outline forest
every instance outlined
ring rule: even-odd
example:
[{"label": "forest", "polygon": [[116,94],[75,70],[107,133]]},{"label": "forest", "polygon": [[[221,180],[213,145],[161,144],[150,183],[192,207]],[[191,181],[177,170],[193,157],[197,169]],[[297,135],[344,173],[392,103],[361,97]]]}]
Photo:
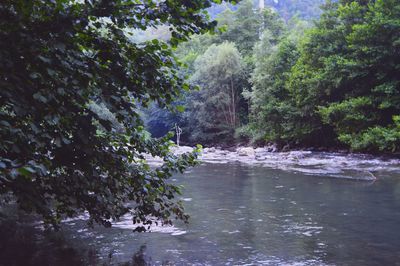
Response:
[{"label": "forest", "polygon": [[123,265],[399,265],[400,179],[400,0],[54,0],[1,0],[0,8],[0,266]]},{"label": "forest", "polygon": [[183,65],[179,73],[191,84],[198,87],[198,91],[186,92],[174,104],[180,107],[182,112],[169,112],[154,106],[145,112],[147,116],[146,123],[149,130],[157,138],[173,128],[176,123],[183,129],[182,137],[184,142],[192,144],[199,143],[206,145],[233,146],[237,144],[263,145],[267,143],[275,143],[281,147],[331,149],[375,153],[395,153],[399,151],[400,137],[399,133],[400,121],[399,74],[400,6],[397,1],[303,1],[270,1],[260,10],[259,1],[245,0],[233,7],[225,3],[210,8],[218,23],[217,29],[213,34],[193,35],[189,41],[178,46],[174,52]]}]

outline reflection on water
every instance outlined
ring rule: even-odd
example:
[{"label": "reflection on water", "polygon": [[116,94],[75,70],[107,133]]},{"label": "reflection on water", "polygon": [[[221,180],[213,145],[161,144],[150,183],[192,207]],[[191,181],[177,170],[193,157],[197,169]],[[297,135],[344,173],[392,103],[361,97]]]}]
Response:
[{"label": "reflection on water", "polygon": [[380,176],[376,182],[370,183],[318,176],[314,176],[259,167],[244,166],[239,164],[206,164],[193,169],[185,175],[176,177],[177,183],[184,185],[184,201],[187,212],[192,216],[188,226],[179,223],[169,228],[152,228],[152,233],[132,233],[130,221],[123,220],[110,229],[82,229],[84,218],[65,222],[64,230],[76,241],[83,242],[97,250],[101,259],[106,260],[108,255],[112,253],[113,262],[131,261],[133,253],[142,248],[146,254],[145,258],[153,265],[159,265],[167,263],[181,265],[381,265],[400,265],[400,231],[398,227],[400,223],[400,179],[394,175]]}]

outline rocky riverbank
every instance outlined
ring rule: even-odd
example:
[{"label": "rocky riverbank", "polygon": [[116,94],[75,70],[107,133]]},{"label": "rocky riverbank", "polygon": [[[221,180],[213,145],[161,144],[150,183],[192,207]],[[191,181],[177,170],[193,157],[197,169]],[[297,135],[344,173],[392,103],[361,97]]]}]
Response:
[{"label": "rocky riverbank", "polygon": [[[353,179],[360,180],[375,180],[384,176],[388,173],[400,173],[400,160],[395,158],[376,157],[371,155],[344,153],[318,152],[302,151],[278,152],[275,146],[260,147],[262,148],[243,147],[239,147],[235,149],[227,150],[216,148],[204,148],[202,153],[199,158],[200,161],[206,163],[237,163],[249,165],[259,166],[313,175],[324,175],[332,177]],[[190,152],[194,149],[187,146],[173,147],[173,153],[178,155],[186,152]],[[148,161],[153,164],[161,163],[161,159],[147,157]]]}]

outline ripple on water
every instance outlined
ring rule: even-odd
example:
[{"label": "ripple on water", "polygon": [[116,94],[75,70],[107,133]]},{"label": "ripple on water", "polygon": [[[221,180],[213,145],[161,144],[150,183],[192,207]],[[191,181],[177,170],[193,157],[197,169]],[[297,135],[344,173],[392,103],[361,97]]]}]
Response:
[{"label": "ripple on water", "polygon": [[292,260],[288,260],[284,259],[274,256],[267,256],[263,254],[259,253],[258,253],[250,255],[247,259],[243,259],[239,261],[236,265],[248,266],[253,265],[271,265],[275,266],[276,265],[295,266],[314,265],[323,266],[328,265],[322,261],[318,258],[314,258],[308,259],[301,258]]},{"label": "ripple on water", "polygon": [[181,198],[182,201],[188,202],[192,201],[192,198]]},{"label": "ripple on water", "polygon": [[286,233],[293,233],[298,235],[302,235],[310,237],[320,233],[323,229],[323,227],[322,226],[310,225],[305,225],[296,223],[292,223],[292,224],[282,226],[284,230],[283,232]]}]

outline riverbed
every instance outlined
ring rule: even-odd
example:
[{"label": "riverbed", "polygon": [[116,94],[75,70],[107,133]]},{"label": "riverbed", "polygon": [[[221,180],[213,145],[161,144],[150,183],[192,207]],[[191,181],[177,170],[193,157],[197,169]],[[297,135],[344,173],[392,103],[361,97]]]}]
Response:
[{"label": "riverbed", "polygon": [[[171,227],[153,227],[150,233],[132,233],[133,226],[127,217],[118,222],[110,229],[99,228],[91,229],[85,227],[85,215],[63,222],[63,229],[72,240],[89,246],[97,250],[100,260],[106,260],[115,263],[130,261],[141,249],[144,260],[152,265],[160,265],[168,263],[172,265],[395,265],[400,264],[400,231],[397,227],[400,223],[400,169],[395,160],[362,161],[362,158],[340,158],[332,159],[334,155],[325,154],[303,156],[298,154],[297,163],[285,168],[262,164],[246,163],[246,156],[240,156],[243,160],[222,162],[205,160],[200,166],[191,169],[184,174],[174,176],[172,181],[184,187],[181,199],[191,217],[189,225],[178,223]],[[329,171],[322,171],[329,159],[344,167],[339,167],[332,164]],[[309,165],[303,160],[308,156],[312,161],[321,160],[315,165]],[[357,166],[353,166],[356,160]]]}]

